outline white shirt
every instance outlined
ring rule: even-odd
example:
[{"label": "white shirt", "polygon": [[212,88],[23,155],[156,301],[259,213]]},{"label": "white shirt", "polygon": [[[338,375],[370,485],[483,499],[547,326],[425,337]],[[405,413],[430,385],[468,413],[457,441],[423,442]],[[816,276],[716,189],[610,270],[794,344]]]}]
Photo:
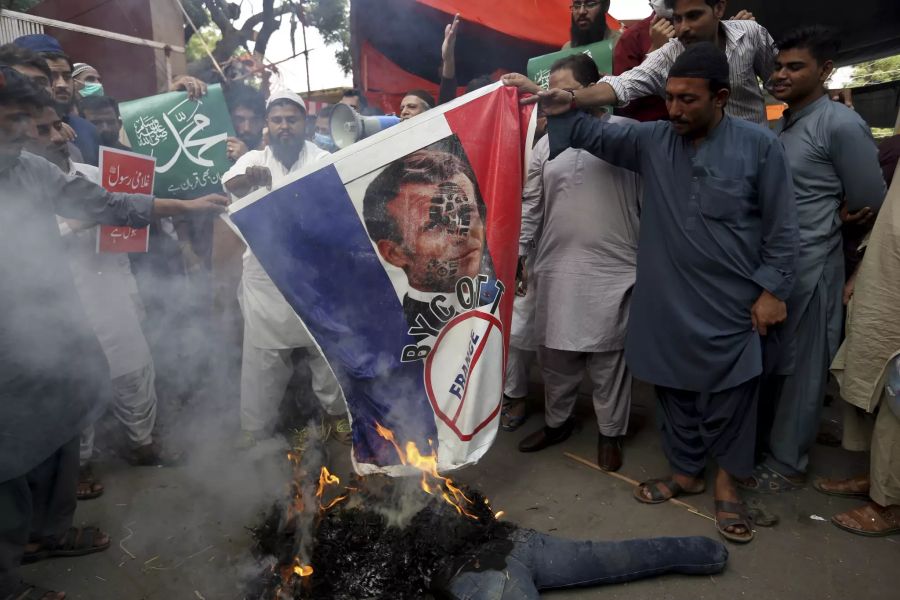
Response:
[{"label": "white shirt", "polygon": [[[258,348],[281,349],[314,346],[313,342],[305,326],[277,288],[248,247],[243,256],[243,271],[239,296],[245,323],[244,334],[252,345]],[[238,176],[244,175],[248,167],[255,166],[267,167],[271,171],[273,186],[310,164],[330,155],[307,140],[297,162],[288,168],[276,159],[271,149],[248,151],[225,173],[221,181],[225,183]]]},{"label": "white shirt", "polygon": [[[756,22],[747,20],[728,20],[719,22],[725,34],[725,50],[730,70],[731,94],[725,108],[726,113],[734,117],[762,124],[766,123],[765,101],[758,78],[766,83],[774,70],[774,59],[777,52],[774,41],[768,31]],[[600,81],[609,84],[616,93],[619,106],[623,106],[635,99],[654,95],[665,97],[665,88],[671,66],[686,48],[679,40],[673,39],[656,51],[649,54],[642,64],[618,76],[603,77]]]},{"label": "white shirt", "polygon": [[[97,336],[109,364],[111,378],[116,378],[146,367],[152,361],[149,348],[140,325],[137,304],[139,300],[137,285],[132,273],[128,253],[96,253],[98,226],[73,232],[63,218],[57,217],[62,235],[67,244],[69,262],[79,296],[92,327]],[[70,162],[69,175],[79,174],[88,180],[99,185],[101,180],[99,169],[90,165]]]}]

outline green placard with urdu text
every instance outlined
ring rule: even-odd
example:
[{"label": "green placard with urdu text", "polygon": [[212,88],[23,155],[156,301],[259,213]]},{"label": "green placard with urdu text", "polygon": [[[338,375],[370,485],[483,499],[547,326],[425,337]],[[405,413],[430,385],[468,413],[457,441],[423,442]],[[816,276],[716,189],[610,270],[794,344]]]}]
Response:
[{"label": "green placard with urdu text", "polygon": [[189,100],[186,92],[172,92],[122,103],[120,109],[123,124],[133,151],[157,158],[154,194],[161,197],[189,199],[208,193],[221,191],[221,177],[231,165],[226,153],[226,138],[234,135],[233,125],[220,85],[211,85],[204,96],[197,100]]},{"label": "green placard with urdu text", "polygon": [[595,61],[601,74],[612,74],[612,60],[614,40],[604,40],[594,44],[570,48],[556,52],[536,57],[530,59],[527,66],[527,77],[544,89],[549,88],[549,79],[550,69],[554,62],[560,59],[574,54],[583,53],[588,55]]}]

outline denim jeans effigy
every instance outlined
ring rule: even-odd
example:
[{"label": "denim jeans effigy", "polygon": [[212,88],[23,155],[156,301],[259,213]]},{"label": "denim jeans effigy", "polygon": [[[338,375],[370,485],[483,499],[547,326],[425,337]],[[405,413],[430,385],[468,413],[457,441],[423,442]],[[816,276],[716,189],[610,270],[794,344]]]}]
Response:
[{"label": "denim jeans effigy", "polygon": [[668,537],[607,542],[601,541],[571,541],[543,534],[522,528],[509,536],[515,547],[507,557],[505,570],[463,571],[451,579],[449,592],[458,600],[538,600],[540,590],[582,587],[619,583],[670,573],[693,574],[713,574],[723,570],[729,554],[723,544],[705,537]]}]

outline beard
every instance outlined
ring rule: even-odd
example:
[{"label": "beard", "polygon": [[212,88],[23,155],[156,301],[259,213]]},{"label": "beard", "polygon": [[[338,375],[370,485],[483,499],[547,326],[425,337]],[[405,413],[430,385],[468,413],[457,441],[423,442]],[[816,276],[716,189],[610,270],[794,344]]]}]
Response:
[{"label": "beard", "polygon": [[72,101],[62,102],[54,100],[53,103],[56,111],[61,115],[65,116],[71,114],[72,105]]},{"label": "beard", "polygon": [[118,147],[119,143],[119,136],[118,132],[104,131],[100,133],[100,139],[102,144],[106,146],[113,147]]},{"label": "beard", "polygon": [[583,46],[599,42],[605,39],[607,30],[606,17],[605,13],[600,13],[594,21],[592,22],[587,30],[581,30],[577,25],[573,16],[571,23],[570,36],[572,47]]},{"label": "beard", "polygon": [[304,148],[305,140],[301,137],[291,137],[285,140],[275,137],[270,140],[270,146],[276,159],[280,162],[288,169],[295,164]]}]

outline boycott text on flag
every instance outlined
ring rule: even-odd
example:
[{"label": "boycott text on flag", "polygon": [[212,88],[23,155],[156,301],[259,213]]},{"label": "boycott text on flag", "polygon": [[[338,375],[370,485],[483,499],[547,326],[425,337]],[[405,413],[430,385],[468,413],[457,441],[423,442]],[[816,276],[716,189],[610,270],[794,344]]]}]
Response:
[{"label": "boycott text on flag", "polygon": [[437,452],[440,470],[448,470],[477,461],[493,443],[497,429],[515,282],[525,148],[530,148],[531,107],[519,107],[515,90],[494,84],[356,144],[279,183],[269,192],[262,190],[232,205],[230,218],[276,285],[315,338],[342,386],[352,419],[354,464],[359,473],[397,472],[398,450],[375,429],[379,425],[392,431],[398,444],[414,443],[422,453]]}]

